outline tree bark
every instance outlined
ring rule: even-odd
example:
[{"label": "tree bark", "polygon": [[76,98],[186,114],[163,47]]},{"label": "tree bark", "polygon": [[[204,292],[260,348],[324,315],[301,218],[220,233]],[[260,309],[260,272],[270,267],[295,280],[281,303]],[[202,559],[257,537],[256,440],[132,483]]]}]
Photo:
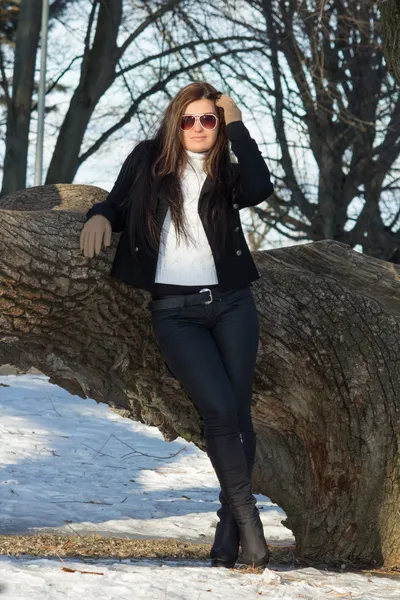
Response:
[{"label": "tree bark", "polygon": [[400,0],[383,0],[381,3],[381,19],[382,27],[383,47],[385,56],[389,69],[393,74],[400,86]]},{"label": "tree bark", "polygon": [[22,0],[18,20],[13,77],[13,86],[12,97],[8,99],[6,146],[3,173],[2,194],[10,193],[25,187],[31,113],[31,107],[37,49],[39,40],[42,9],[42,0]]},{"label": "tree bark", "polygon": [[[261,278],[252,285],[259,316],[260,340],[255,376],[252,412],[258,439],[253,492],[265,494],[285,510],[287,517],[286,525],[296,537],[296,556],[333,565],[380,566],[400,566],[399,484],[400,480],[399,428],[400,382],[400,268],[391,263],[362,255],[341,242],[325,241],[253,253]],[[0,364],[11,364],[27,370],[35,366],[55,383],[74,394],[104,402],[127,417],[158,427],[168,441],[181,436],[204,450],[202,419],[180,383],[169,373],[157,345],[146,306],[151,295],[108,276],[119,236],[114,234],[111,246],[92,259],[84,258],[79,249],[79,237],[89,205],[106,197],[104,190],[90,186],[64,184],[31,188],[0,199]]]}]

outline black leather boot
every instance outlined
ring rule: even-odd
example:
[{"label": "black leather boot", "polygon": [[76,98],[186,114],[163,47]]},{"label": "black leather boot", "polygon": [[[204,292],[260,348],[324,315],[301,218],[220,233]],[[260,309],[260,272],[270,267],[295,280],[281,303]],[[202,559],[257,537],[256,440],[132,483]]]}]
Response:
[{"label": "black leather boot", "polygon": [[[216,528],[214,542],[210,552],[211,566],[220,567],[232,568],[238,559],[239,543],[239,530],[231,509],[222,489],[218,497],[222,507],[216,512],[219,518]],[[241,437],[247,465],[249,479],[251,481],[256,449],[256,435],[254,431],[242,431]]]},{"label": "black leather boot", "polygon": [[251,491],[251,483],[248,472],[244,449],[241,441],[239,432],[233,434],[221,435],[210,438],[205,438],[207,452],[217,476],[224,494],[227,499],[233,515],[237,523],[242,551],[241,562],[255,567],[267,565],[269,559],[269,551],[264,537],[262,524],[256,504],[256,500]]},{"label": "black leather boot", "polygon": [[211,565],[215,567],[220,567],[233,568],[238,558],[239,544],[239,533],[238,526],[222,490],[219,495],[219,500],[221,504],[221,508],[217,511],[219,521],[216,526],[214,541],[210,553]]}]

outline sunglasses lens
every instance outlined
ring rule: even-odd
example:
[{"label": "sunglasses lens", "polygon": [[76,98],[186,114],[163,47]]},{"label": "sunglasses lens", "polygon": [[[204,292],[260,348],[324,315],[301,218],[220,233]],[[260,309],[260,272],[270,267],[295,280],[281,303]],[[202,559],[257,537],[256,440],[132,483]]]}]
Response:
[{"label": "sunglasses lens", "polygon": [[181,120],[181,128],[184,130],[190,130],[194,125],[195,121],[195,117],[193,116],[183,116]]},{"label": "sunglasses lens", "polygon": [[214,129],[216,125],[216,118],[214,115],[210,114],[208,115],[202,115],[200,118],[200,122],[202,126],[206,129]]}]

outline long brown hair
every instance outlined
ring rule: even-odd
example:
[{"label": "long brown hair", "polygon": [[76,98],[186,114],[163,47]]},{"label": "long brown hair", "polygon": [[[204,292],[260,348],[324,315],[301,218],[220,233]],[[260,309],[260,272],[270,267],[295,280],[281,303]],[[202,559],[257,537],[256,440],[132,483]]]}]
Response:
[{"label": "long brown hair", "polygon": [[[168,200],[172,220],[179,238],[183,235],[188,240],[188,236],[184,222],[183,199],[180,178],[187,161],[186,150],[180,138],[180,119],[188,104],[200,99],[216,100],[220,93],[210,84],[203,82],[194,82],[182,88],[170,102],[165,110],[159,126],[154,136],[142,143],[141,159],[136,167],[128,199],[127,223],[131,252],[135,256],[134,246],[139,245],[155,255],[159,246],[162,224],[157,222],[156,215],[158,191],[161,185]],[[228,139],[225,132],[224,110],[216,106],[219,122],[219,128],[216,140],[212,147],[206,154],[204,161],[204,169],[212,181],[210,190],[204,199],[204,217],[217,255],[221,252],[225,244],[228,228],[228,214],[227,207],[234,187],[234,174],[230,156]]]}]

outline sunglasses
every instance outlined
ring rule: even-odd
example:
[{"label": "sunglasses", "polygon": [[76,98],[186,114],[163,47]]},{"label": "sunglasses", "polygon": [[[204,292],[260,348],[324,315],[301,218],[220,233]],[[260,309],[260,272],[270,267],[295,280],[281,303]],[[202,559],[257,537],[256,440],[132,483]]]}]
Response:
[{"label": "sunglasses", "polygon": [[213,130],[217,125],[218,121],[218,117],[212,113],[207,114],[197,115],[182,115],[181,122],[180,126],[182,130],[186,131],[191,130],[194,126],[198,119],[203,128],[209,130]]}]

